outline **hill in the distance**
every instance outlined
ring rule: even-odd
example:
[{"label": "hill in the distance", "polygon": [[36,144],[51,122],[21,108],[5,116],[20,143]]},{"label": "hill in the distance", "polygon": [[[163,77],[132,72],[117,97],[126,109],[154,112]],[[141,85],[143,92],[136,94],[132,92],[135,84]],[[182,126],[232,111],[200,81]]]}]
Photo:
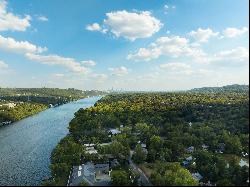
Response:
[{"label": "hill in the distance", "polygon": [[188,92],[197,93],[212,93],[229,92],[235,92],[240,93],[245,92],[249,92],[249,85],[242,85],[235,84],[231,85],[228,85],[220,87],[209,87],[195,88],[188,91]]}]

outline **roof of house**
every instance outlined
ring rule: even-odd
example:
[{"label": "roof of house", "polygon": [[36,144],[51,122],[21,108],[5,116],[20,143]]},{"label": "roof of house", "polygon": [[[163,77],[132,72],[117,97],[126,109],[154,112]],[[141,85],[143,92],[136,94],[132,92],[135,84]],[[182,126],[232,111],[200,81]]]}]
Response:
[{"label": "roof of house", "polygon": [[194,157],[190,156],[185,159],[188,161],[190,161],[194,159],[192,158]]},{"label": "roof of house", "polygon": [[194,173],[192,173],[192,175],[194,179],[199,181],[203,178],[201,174],[198,172]]},{"label": "roof of house", "polygon": [[84,144],[84,146],[88,147],[92,147],[96,145],[92,143],[88,144]]},{"label": "roof of house", "polygon": [[87,147],[86,152],[86,153],[93,154],[97,154],[99,152],[93,147]]},{"label": "roof of house", "polygon": [[249,163],[248,163],[242,159],[241,159],[239,163],[239,164],[241,167],[245,166],[249,167]]},{"label": "roof of house", "polygon": [[109,164],[108,163],[105,163],[101,164],[95,164],[95,171],[109,171]]},{"label": "roof of house", "polygon": [[107,132],[109,132],[113,134],[120,134],[122,132],[120,130],[116,129],[111,129]]}]

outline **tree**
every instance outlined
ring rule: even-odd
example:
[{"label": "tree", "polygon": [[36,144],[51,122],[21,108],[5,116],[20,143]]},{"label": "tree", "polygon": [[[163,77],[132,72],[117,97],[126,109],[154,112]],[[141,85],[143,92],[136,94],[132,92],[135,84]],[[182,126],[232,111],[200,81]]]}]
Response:
[{"label": "tree", "polygon": [[120,170],[114,170],[111,172],[111,176],[112,184],[115,186],[129,186],[130,184],[129,176],[128,175],[126,171]]},{"label": "tree", "polygon": [[154,171],[151,176],[151,180],[154,185],[161,186],[196,186],[198,185],[198,181],[194,180],[191,174],[188,170],[181,167],[179,163],[158,163],[155,170]]},{"label": "tree", "polygon": [[150,140],[150,147],[149,145],[150,149],[155,149],[156,151],[160,151],[161,147],[162,149],[163,143],[163,139],[162,141],[160,136],[158,136],[155,135],[151,137]]},{"label": "tree", "polygon": [[138,144],[135,149],[134,155],[133,156],[133,160],[138,164],[143,163],[145,161],[146,157],[146,155],[142,148],[140,144]]}]

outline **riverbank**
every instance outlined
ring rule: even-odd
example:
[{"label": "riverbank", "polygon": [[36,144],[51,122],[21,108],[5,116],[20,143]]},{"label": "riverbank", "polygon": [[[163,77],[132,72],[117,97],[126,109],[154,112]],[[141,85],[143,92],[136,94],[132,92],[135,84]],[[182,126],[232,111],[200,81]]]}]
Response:
[{"label": "riverbank", "polygon": [[4,104],[0,105],[0,127],[7,125],[11,125],[10,124],[21,120],[26,118],[37,114],[48,109],[49,108],[53,108],[58,107],[65,104],[76,101],[80,99],[84,99],[84,97],[77,99],[65,100],[62,102],[55,103],[47,105],[43,103],[22,102],[16,102],[10,101],[6,104]]},{"label": "riverbank", "polygon": [[16,122],[23,119],[39,113],[49,108],[49,107],[43,104],[33,103],[17,102],[19,103],[12,103],[13,105],[13,107],[9,107],[5,106],[0,107],[0,127],[3,126],[8,125],[14,122]]}]

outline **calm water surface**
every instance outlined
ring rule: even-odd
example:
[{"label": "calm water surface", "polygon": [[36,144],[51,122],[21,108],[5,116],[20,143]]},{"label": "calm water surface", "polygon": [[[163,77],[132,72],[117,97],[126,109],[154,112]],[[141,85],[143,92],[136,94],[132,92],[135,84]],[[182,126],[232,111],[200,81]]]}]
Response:
[{"label": "calm water surface", "polygon": [[39,185],[44,178],[50,176],[49,166],[50,162],[50,153],[57,144],[68,132],[67,126],[73,117],[75,112],[81,108],[86,108],[94,105],[96,101],[100,99],[100,97],[92,97],[66,104],[55,108],[51,108],[45,111],[12,124],[4,127],[0,127],[0,185]]}]

